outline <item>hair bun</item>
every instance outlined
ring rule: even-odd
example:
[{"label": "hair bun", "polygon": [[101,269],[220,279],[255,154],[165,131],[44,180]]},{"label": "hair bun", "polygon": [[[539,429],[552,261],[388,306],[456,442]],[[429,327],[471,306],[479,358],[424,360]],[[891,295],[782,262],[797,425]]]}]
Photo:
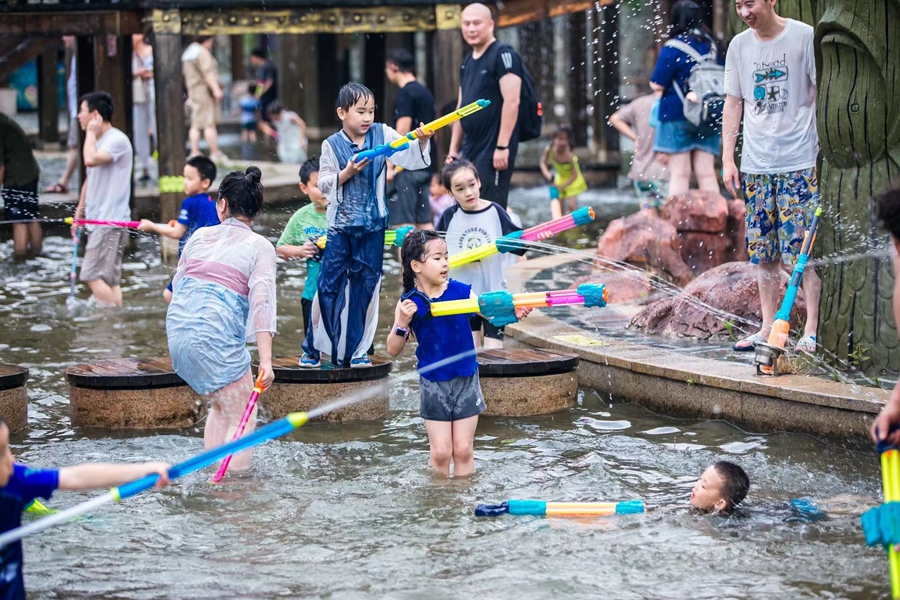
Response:
[{"label": "hair bun", "polygon": [[244,176],[245,184],[253,186],[260,184],[261,180],[261,172],[259,168],[255,166],[251,166],[246,169]]}]

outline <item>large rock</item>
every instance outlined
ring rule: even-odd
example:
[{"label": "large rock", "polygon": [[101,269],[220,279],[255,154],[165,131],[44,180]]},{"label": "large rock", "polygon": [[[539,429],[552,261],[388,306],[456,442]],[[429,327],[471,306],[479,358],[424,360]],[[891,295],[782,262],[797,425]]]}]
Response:
[{"label": "large rock", "polygon": [[636,269],[625,269],[617,270],[597,269],[587,276],[578,278],[572,286],[573,290],[583,283],[603,283],[609,291],[609,304],[622,304],[626,303],[643,304],[649,300],[653,291],[650,279],[643,271]]},{"label": "large rock", "polygon": [[[682,294],[654,302],[633,318],[630,326],[648,333],[672,337],[689,337],[701,339],[730,337],[731,332],[724,322],[729,321],[734,325],[733,332],[737,338],[747,335],[737,327],[751,333],[757,328],[747,322],[761,322],[761,309],[757,281],[757,267],[747,262],[734,262],[721,265],[705,273],[686,286]],[[799,315],[805,315],[805,302],[801,288],[795,301],[791,322],[792,329],[799,326]],[[789,274],[782,272],[780,302],[789,281]]]},{"label": "large rock", "polygon": [[690,190],[688,193],[669,197],[661,211],[662,218],[670,222],[678,232],[697,232],[720,233],[724,231],[729,214],[729,208],[727,202],[719,193],[696,190]]},{"label": "large rock", "polygon": [[[679,253],[680,244],[677,231],[671,224],[647,211],[641,211],[629,216],[612,221],[598,243],[598,255],[603,258],[648,268],[661,273],[682,286],[687,284],[692,278],[692,272]],[[602,268],[609,265],[598,259],[597,267]]]}]

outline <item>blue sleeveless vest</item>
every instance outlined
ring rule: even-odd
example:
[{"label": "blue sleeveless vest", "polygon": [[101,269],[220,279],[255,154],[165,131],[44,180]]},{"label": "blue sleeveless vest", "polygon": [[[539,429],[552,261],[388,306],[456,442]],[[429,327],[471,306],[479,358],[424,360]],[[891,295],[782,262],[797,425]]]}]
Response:
[{"label": "blue sleeveless vest", "polygon": [[[365,169],[347,181],[341,188],[341,192],[335,212],[335,217],[331,228],[346,233],[361,234],[386,230],[388,213],[386,204],[378,199],[376,191],[377,179],[387,164],[384,155],[374,158]],[[373,123],[366,135],[364,144],[362,148],[351,142],[342,130],[330,136],[327,140],[334,152],[338,163],[338,171],[343,170],[354,155],[361,151],[371,149],[384,143],[384,131],[381,123]]]}]

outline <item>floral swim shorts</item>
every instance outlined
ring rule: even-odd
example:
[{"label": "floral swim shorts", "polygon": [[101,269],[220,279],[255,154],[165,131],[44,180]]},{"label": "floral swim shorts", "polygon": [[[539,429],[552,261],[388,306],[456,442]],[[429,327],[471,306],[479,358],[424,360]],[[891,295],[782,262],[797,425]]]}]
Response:
[{"label": "floral swim shorts", "polygon": [[741,173],[741,179],[746,211],[746,233],[747,247],[751,262],[755,264],[774,262],[780,253],[782,262],[787,265],[795,264],[799,255],[805,233],[809,227],[815,211],[819,204],[819,195],[816,168],[812,167],[804,170],[775,174],[755,174]]}]

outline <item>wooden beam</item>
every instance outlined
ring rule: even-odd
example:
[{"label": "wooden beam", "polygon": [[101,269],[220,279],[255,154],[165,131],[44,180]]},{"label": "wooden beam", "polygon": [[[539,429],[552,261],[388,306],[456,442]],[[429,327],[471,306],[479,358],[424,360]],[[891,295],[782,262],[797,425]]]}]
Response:
[{"label": "wooden beam", "polygon": [[37,62],[38,72],[38,100],[39,122],[39,139],[44,144],[59,144],[60,139],[59,130],[59,105],[58,96],[59,92],[58,77],[58,44],[48,43],[44,51]]},{"label": "wooden beam", "polygon": [[499,12],[496,22],[498,26],[503,28],[584,11],[593,9],[597,5],[603,6],[615,4],[617,0],[516,0],[504,4]]},{"label": "wooden beam", "polygon": [[176,183],[172,189],[167,185],[162,185],[164,177],[182,177],[186,155],[185,146],[187,131],[185,123],[182,67],[181,56],[183,51],[180,33],[156,33],[154,45],[154,80],[156,96],[157,130],[165,133],[158,136],[160,188],[160,218],[164,222],[177,218],[183,196],[183,192]]},{"label": "wooden beam", "polygon": [[8,12],[0,13],[0,35],[41,35],[51,37],[66,35],[86,36],[91,35],[129,35],[142,32],[142,13],[135,11],[108,12],[80,12],[28,14]]}]

